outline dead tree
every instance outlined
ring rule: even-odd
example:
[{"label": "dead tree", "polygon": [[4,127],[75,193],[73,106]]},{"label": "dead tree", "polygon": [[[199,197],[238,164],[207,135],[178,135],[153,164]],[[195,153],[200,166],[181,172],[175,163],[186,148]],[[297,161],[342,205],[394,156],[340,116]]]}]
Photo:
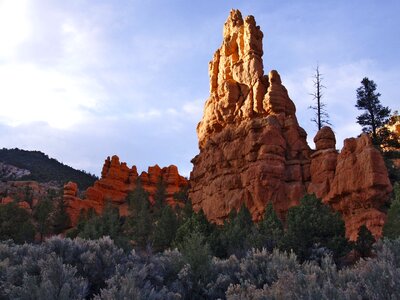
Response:
[{"label": "dead tree", "polygon": [[314,118],[310,119],[317,125],[319,131],[324,125],[332,125],[329,120],[329,115],[326,110],[326,105],[322,100],[323,95],[322,90],[323,88],[327,89],[326,88],[322,83],[323,78],[321,73],[319,71],[319,66],[317,65],[314,76],[313,77],[313,83],[315,88],[315,92],[309,94],[313,96],[313,100],[317,103],[316,104],[309,107],[309,108],[314,110],[315,116],[314,114]]}]

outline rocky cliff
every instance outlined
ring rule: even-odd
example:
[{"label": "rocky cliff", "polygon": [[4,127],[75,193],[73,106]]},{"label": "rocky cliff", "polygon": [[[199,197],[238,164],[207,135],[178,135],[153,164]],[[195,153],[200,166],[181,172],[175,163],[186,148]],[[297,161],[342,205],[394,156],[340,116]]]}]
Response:
[{"label": "rocky cliff", "polygon": [[335,136],[330,128],[322,128],[315,138],[316,150],[311,150],[306,141],[306,132],[299,126],[295,113],[295,106],[282,83],[278,72],[274,70],[264,76],[262,40],[263,34],[252,16],[244,18],[238,10],[232,10],[224,26],[222,45],[215,53],[209,65],[210,87],[210,95],[205,104],[203,117],[197,127],[200,153],[192,160],[194,166],[190,178],[190,189],[189,194],[195,210],[203,209],[207,217],[214,222],[221,223],[232,209],[239,209],[243,203],[249,208],[254,220],[260,219],[268,202],[272,202],[276,211],[284,219],[287,211],[290,207],[298,204],[301,197],[306,193],[314,193],[343,214],[348,237],[355,240],[359,226],[365,223],[375,236],[380,237],[385,215],[379,210],[390,195],[391,187],[381,155],[372,145],[368,136],[364,135],[357,139],[347,139],[340,154],[335,148]]},{"label": "rocky cliff", "polygon": [[340,153],[335,149],[335,135],[329,127],[323,127],[317,134],[314,140],[316,144],[316,150],[311,157],[311,182],[308,188],[308,193],[314,193],[335,210],[341,213],[346,225],[347,236],[352,240],[356,240],[358,230],[361,225],[366,224],[369,229],[376,237],[380,237],[382,229],[386,216],[382,209],[392,190],[387,171],[382,155],[373,145],[368,135],[363,134],[358,138],[349,138],[344,141],[344,145]]},{"label": "rocky cliff", "polygon": [[252,16],[243,19],[239,10],[232,10],[224,26],[223,44],[215,53],[209,65],[210,83],[210,95],[205,105],[204,116],[197,128],[200,152],[192,161],[194,166],[190,179],[191,185],[190,195],[195,209],[203,209],[208,218],[220,224],[232,209],[238,209],[244,202],[250,210],[255,220],[262,216],[267,203],[271,201],[282,218],[289,207],[297,204],[299,199],[306,191],[305,182],[309,181],[310,156],[311,151],[306,141],[306,133],[298,124],[295,113],[295,107],[282,83],[278,71],[271,71],[268,76],[264,75],[262,58],[262,32]]},{"label": "rocky cliff", "polygon": [[76,184],[71,182],[64,186],[64,199],[67,204],[73,227],[76,223],[81,209],[86,210],[92,207],[97,213],[101,213],[106,203],[110,202],[118,207],[121,215],[128,215],[128,205],[126,201],[127,194],[136,188],[139,179],[144,189],[149,193],[150,201],[154,201],[153,197],[156,192],[158,185],[161,181],[165,188],[166,198],[167,203],[173,206],[175,203],[174,194],[188,185],[187,179],[179,175],[177,167],[173,165],[167,167],[161,168],[157,165],[148,168],[148,172],[142,172],[139,176],[136,166],[129,168],[125,162],[120,162],[119,157],[115,155],[106,159],[102,169],[101,178],[95,182],[93,186],[88,188],[85,194],[86,196],[84,200],[78,198],[78,188]]}]

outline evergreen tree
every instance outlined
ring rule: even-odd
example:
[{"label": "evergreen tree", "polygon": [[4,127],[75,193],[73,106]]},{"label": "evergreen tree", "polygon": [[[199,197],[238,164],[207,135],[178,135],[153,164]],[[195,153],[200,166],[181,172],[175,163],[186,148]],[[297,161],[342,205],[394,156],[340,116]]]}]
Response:
[{"label": "evergreen tree", "polygon": [[261,236],[262,246],[266,247],[271,252],[280,242],[283,236],[284,231],[283,230],[283,225],[281,221],[274,210],[271,201],[267,206],[265,212],[263,220],[259,222],[259,231]]},{"label": "evergreen tree", "polygon": [[237,213],[234,209],[231,212],[228,220],[224,222],[224,226],[220,233],[220,238],[222,246],[225,251],[225,255],[221,255],[227,257],[233,254],[239,257],[243,256],[247,251],[249,249],[253,246],[256,234],[255,227],[253,223],[251,215],[247,207],[243,204],[241,208]]},{"label": "evergreen tree", "polygon": [[211,253],[210,248],[207,242],[205,237],[199,232],[194,232],[189,235],[185,237],[184,241],[178,246],[180,250],[186,263],[190,264],[190,272],[192,279],[193,285],[191,293],[191,299],[205,299],[204,290],[203,292],[202,286],[208,281],[211,271]]},{"label": "evergreen tree", "polygon": [[81,209],[78,216],[77,225],[73,228],[69,229],[66,234],[66,238],[67,237],[72,239],[77,237],[79,233],[83,232],[84,229],[87,223],[98,216],[93,208],[89,208],[88,210]]},{"label": "evergreen tree", "polygon": [[193,214],[194,213],[193,211],[192,204],[190,199],[187,199],[183,208],[180,212],[180,216],[183,222],[190,218]]},{"label": "evergreen tree", "polygon": [[30,219],[29,213],[24,209],[19,207],[16,203],[12,202],[5,205],[0,205],[0,240],[4,240],[11,239],[16,243],[21,243],[34,241],[35,232],[34,227]]},{"label": "evergreen tree", "polygon": [[170,247],[175,237],[178,226],[178,221],[175,213],[172,208],[167,204],[161,211],[161,215],[158,221],[155,226],[153,234],[153,247],[155,251],[162,251]]},{"label": "evergreen tree", "polygon": [[63,232],[72,225],[71,223],[69,215],[67,212],[66,204],[64,202],[63,196],[63,192],[61,189],[57,191],[53,189],[48,189],[46,197],[52,204],[53,209],[50,215],[50,222],[51,230],[50,228],[51,233],[59,234]]},{"label": "evergreen tree", "polygon": [[358,235],[355,245],[355,249],[360,253],[361,257],[365,257],[370,256],[373,244],[375,243],[375,239],[372,234],[366,226],[367,225],[363,225],[359,228]]},{"label": "evergreen tree", "polygon": [[124,231],[127,237],[135,241],[135,244],[144,249],[148,244],[152,229],[152,219],[150,213],[150,206],[149,197],[148,193],[144,190],[139,179],[137,185],[134,191],[128,195],[129,210],[129,214],[125,221],[124,227]]},{"label": "evergreen tree", "polygon": [[348,243],[345,234],[345,225],[338,212],[333,212],[329,206],[325,205],[313,195],[305,195],[300,201],[300,205],[290,208],[287,215],[287,230],[284,237],[283,246],[286,250],[292,250],[297,254],[301,261],[308,259],[314,247],[325,247],[332,251],[335,259],[345,254],[348,249]]},{"label": "evergreen tree", "polygon": [[106,203],[106,204],[101,215],[93,215],[93,212],[89,211],[87,212],[86,217],[82,217],[82,224],[78,224],[79,231],[76,236],[86,239],[99,239],[105,236],[109,237],[113,240],[116,245],[124,249],[128,249],[128,241],[123,233],[122,226],[122,222],[120,218],[118,208],[114,206],[110,203]]},{"label": "evergreen tree", "polygon": [[388,238],[391,239],[395,239],[399,237],[400,237],[400,183],[396,182],[394,186],[394,197],[393,197],[391,205],[387,213],[387,219],[385,225],[384,223],[383,231],[383,235]]},{"label": "evergreen tree", "polygon": [[38,203],[34,208],[33,213],[33,217],[36,223],[36,228],[37,232],[40,234],[40,238],[41,242],[43,240],[43,236],[52,232],[51,223],[51,213],[53,209],[53,203],[47,198],[45,198],[38,202]]},{"label": "evergreen tree", "polygon": [[61,197],[60,197],[54,206],[54,210],[53,210],[51,218],[52,232],[56,234],[59,234],[63,232],[68,228],[71,226],[71,221],[68,213],[67,212],[65,203],[63,198]]},{"label": "evergreen tree", "polygon": [[366,76],[361,82],[362,86],[357,89],[357,101],[356,108],[365,111],[361,115],[357,117],[357,123],[361,125],[364,132],[368,132],[372,134],[372,137],[375,144],[379,144],[381,143],[378,138],[377,130],[388,122],[388,120],[390,113],[390,109],[381,105],[379,98],[381,94],[376,92],[376,85],[374,81],[368,79]]},{"label": "evergreen tree", "polygon": [[185,239],[188,236],[195,232],[200,233],[206,238],[210,236],[214,229],[214,225],[210,224],[205,215],[202,209],[198,213],[193,213],[191,217],[186,220],[178,229],[175,237],[174,244],[176,246],[182,243]]},{"label": "evergreen tree", "polygon": [[154,203],[152,207],[153,219],[154,220],[158,220],[160,217],[163,206],[166,205],[166,197],[167,199],[166,191],[166,187],[162,177],[161,175],[156,186],[156,191],[154,197]]}]

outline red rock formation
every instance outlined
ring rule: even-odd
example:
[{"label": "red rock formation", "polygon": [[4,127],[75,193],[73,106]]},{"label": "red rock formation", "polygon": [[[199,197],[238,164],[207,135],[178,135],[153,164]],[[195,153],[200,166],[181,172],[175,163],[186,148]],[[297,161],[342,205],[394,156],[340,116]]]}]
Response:
[{"label": "red rock formation", "polygon": [[120,162],[118,156],[113,156],[112,158],[108,157],[103,166],[101,179],[95,182],[94,186],[87,189],[86,193],[86,199],[82,200],[78,196],[77,184],[71,182],[64,186],[64,200],[66,201],[71,220],[72,226],[76,225],[78,218],[81,209],[86,210],[92,207],[97,213],[101,213],[106,203],[110,202],[118,207],[121,215],[128,215],[128,206],[126,200],[128,193],[134,190],[139,179],[143,187],[150,194],[150,201],[152,201],[161,178],[165,186],[166,190],[166,199],[168,204],[175,205],[174,194],[179,191],[184,187],[188,185],[188,180],[179,175],[177,167],[172,165],[168,167],[161,168],[157,165],[148,168],[148,172],[142,172],[139,177],[135,165],[131,168],[127,167],[126,163]]},{"label": "red rock formation", "polygon": [[321,199],[327,195],[330,189],[331,184],[335,175],[338,152],[335,147],[336,141],[335,136],[330,127],[324,126],[317,134],[314,139],[314,142],[316,146],[316,151],[311,156],[310,175],[311,173],[311,182],[308,188],[308,193],[314,193],[317,197]]},{"label": "red rock formation", "polygon": [[25,209],[29,212],[31,212],[33,207],[35,207],[39,200],[43,198],[47,195],[49,189],[57,190],[57,187],[51,183],[39,183],[35,181],[9,181],[5,182],[0,182],[0,204],[6,204],[13,201],[17,202],[20,207]]},{"label": "red rock formation", "polygon": [[67,212],[70,217],[72,227],[76,226],[81,210],[85,211],[91,208],[93,208],[97,213],[101,213],[103,209],[103,204],[100,202],[87,199],[83,200],[78,197],[78,187],[76,183],[72,182],[68,182],[64,187],[64,194],[63,198],[67,208]]},{"label": "red rock formation", "polygon": [[239,10],[232,10],[224,26],[224,41],[221,47],[215,52],[214,57],[209,66],[210,82],[210,96],[205,104],[204,115],[197,128],[199,140],[200,154],[192,160],[194,167],[190,178],[191,185],[190,196],[195,210],[202,208],[209,219],[219,223],[228,215],[231,209],[238,209],[244,201],[255,219],[259,219],[263,214],[266,204],[271,201],[282,217],[290,206],[296,205],[306,191],[304,183],[310,180],[309,163],[310,150],[306,141],[306,133],[298,124],[295,114],[295,107],[282,83],[278,71],[271,71],[269,76],[264,75],[262,59],[262,32],[251,15],[243,20]]},{"label": "red rock formation", "polygon": [[212,221],[219,223],[228,215],[231,209],[239,209],[244,202],[256,220],[262,216],[267,203],[272,202],[275,209],[283,219],[290,207],[298,204],[301,197],[307,192],[315,194],[334,209],[341,212],[345,220],[347,236],[354,240],[357,236],[358,227],[365,223],[376,237],[380,237],[385,214],[379,210],[388,198],[391,188],[381,154],[372,145],[368,137],[364,135],[357,139],[347,139],[340,155],[335,148],[335,135],[329,127],[322,128],[315,137],[316,151],[312,151],[307,144],[305,131],[298,124],[295,113],[295,107],[282,83],[279,74],[275,71],[271,71],[268,76],[264,75],[262,59],[262,33],[252,16],[243,19],[239,11],[233,10],[224,26],[224,36],[222,45],[215,53],[209,65],[210,85],[210,95],[205,105],[203,117],[197,127],[200,152],[192,161],[194,166],[191,174],[189,195],[195,210],[203,209],[207,217]]}]

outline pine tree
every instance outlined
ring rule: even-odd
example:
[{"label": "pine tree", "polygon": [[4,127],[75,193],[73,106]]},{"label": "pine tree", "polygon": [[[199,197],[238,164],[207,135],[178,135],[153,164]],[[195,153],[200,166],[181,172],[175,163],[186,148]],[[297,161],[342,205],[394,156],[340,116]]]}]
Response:
[{"label": "pine tree", "polygon": [[63,198],[60,194],[57,199],[55,199],[56,195],[55,193],[53,197],[53,192],[48,191],[48,195],[50,192],[50,197],[53,198],[53,209],[54,208],[51,214],[51,218],[50,221],[52,228],[52,232],[56,234],[59,234],[63,232],[68,228],[71,226],[71,221],[69,215],[67,211],[67,208]]},{"label": "pine tree", "polygon": [[134,191],[128,195],[129,210],[129,214],[125,221],[124,227],[124,231],[127,237],[135,241],[135,244],[144,249],[148,244],[152,229],[152,219],[150,213],[150,206],[149,197],[148,193],[144,190],[141,184],[140,180],[138,180],[136,187]]},{"label": "pine tree", "polygon": [[[185,237],[184,241],[178,246],[180,250],[183,255],[184,260],[190,265],[190,272],[193,278],[194,285],[193,288],[193,293],[197,294],[201,293],[200,288],[202,284],[206,281],[210,273],[211,263],[211,253],[210,248],[208,244],[204,235],[199,232],[194,232],[189,235]],[[205,299],[201,297],[197,299]]]},{"label": "pine tree", "polygon": [[175,238],[176,233],[178,226],[178,221],[175,213],[172,208],[167,204],[161,211],[161,215],[155,226],[153,234],[153,247],[155,251],[162,251],[170,247],[172,242]]},{"label": "pine tree", "polygon": [[164,205],[166,205],[166,197],[167,199],[166,191],[166,187],[162,177],[161,175],[156,186],[156,191],[154,197],[154,203],[152,207],[153,219],[154,220],[160,219],[161,211]]},{"label": "pine tree", "polygon": [[375,243],[375,239],[372,234],[366,226],[367,225],[363,225],[359,228],[357,240],[355,245],[355,249],[360,253],[361,257],[365,257],[370,256],[373,244]]},{"label": "pine tree", "polygon": [[40,235],[40,240],[42,241],[43,240],[43,236],[49,233],[51,233],[52,230],[51,225],[51,213],[53,209],[53,202],[46,198],[45,198],[38,202],[38,203],[34,208],[33,213],[33,217],[36,223],[36,228]]},{"label": "pine tree", "polygon": [[283,236],[283,225],[281,221],[274,210],[271,201],[267,206],[265,212],[263,220],[259,224],[259,231],[261,236],[262,244],[270,251],[274,249],[280,242]]},{"label": "pine tree", "polygon": [[379,98],[381,94],[376,92],[376,85],[374,81],[368,79],[366,76],[361,82],[362,86],[357,89],[357,101],[356,108],[365,112],[357,117],[357,123],[361,125],[364,132],[368,132],[372,134],[372,137],[375,144],[380,144],[377,133],[378,129],[387,123],[390,115],[390,109],[381,105]]},{"label": "pine tree", "polygon": [[12,202],[5,205],[0,205],[0,240],[4,240],[11,239],[16,243],[32,242],[34,240],[35,232],[35,228],[32,223],[30,217],[29,213],[24,209],[19,207],[16,203]]},{"label": "pine tree", "polygon": [[112,207],[110,203],[107,203],[101,215],[97,215],[86,219],[83,225],[82,229],[78,234],[79,237],[86,239],[98,239],[104,236],[110,236],[111,239],[115,238],[117,230],[114,226],[119,225],[118,218],[118,211],[115,211],[115,207]]},{"label": "pine tree", "polygon": [[229,219],[223,223],[224,225],[220,234],[220,238],[225,254],[222,256],[229,256],[233,254],[239,257],[244,255],[253,245],[255,238],[255,227],[253,223],[251,215],[247,207],[243,204],[237,214],[234,208],[229,215]]},{"label": "pine tree", "polygon": [[391,239],[395,239],[399,237],[400,237],[400,183],[396,182],[394,186],[394,197],[393,197],[391,205],[387,213],[387,219],[385,225],[384,223],[383,231],[383,235],[388,238]]},{"label": "pine tree", "polygon": [[287,250],[293,250],[302,261],[309,258],[314,247],[325,247],[333,252],[335,259],[345,254],[348,249],[348,243],[345,234],[345,225],[338,212],[333,212],[329,206],[325,205],[313,195],[305,195],[300,201],[300,205],[290,208],[287,215],[287,229],[283,241],[283,248]]}]

